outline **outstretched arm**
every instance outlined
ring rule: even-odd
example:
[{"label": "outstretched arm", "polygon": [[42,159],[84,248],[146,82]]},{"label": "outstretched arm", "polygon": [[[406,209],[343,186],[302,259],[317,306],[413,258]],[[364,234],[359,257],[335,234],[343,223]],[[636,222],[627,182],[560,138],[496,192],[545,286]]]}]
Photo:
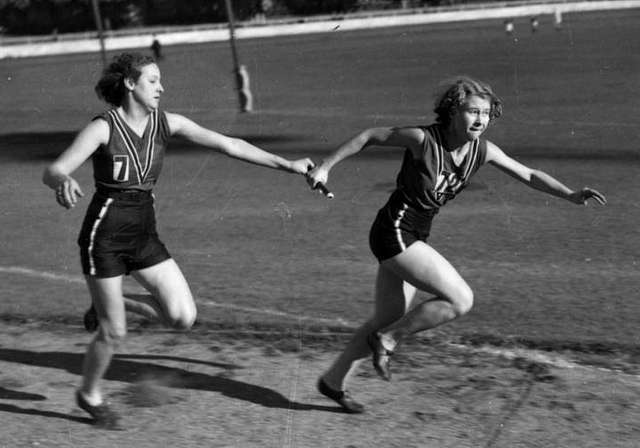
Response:
[{"label": "outstretched arm", "polygon": [[172,135],[178,135],[192,142],[217,150],[230,157],[258,165],[299,174],[305,174],[315,165],[310,158],[291,161],[257,147],[241,139],[230,137],[205,128],[185,117],[178,114],[166,113]]},{"label": "outstretched arm", "polygon": [[71,174],[95,152],[99,146],[107,141],[108,137],[108,124],[103,120],[94,120],[78,133],[71,145],[51,164],[44,171],[42,181],[52,189],[56,191],[56,201],[62,206],[68,209],[74,207],[79,198],[84,195],[77,181],[71,177]]},{"label": "outstretched arm", "polygon": [[607,202],[605,196],[593,189],[586,187],[580,190],[572,190],[556,179],[544,172],[539,170],[531,169],[505,154],[501,149],[494,144],[487,141],[487,161],[501,170],[532,188],[569,201],[578,204],[586,205],[588,199],[593,199],[603,205]]},{"label": "outstretched arm", "polygon": [[368,146],[390,146],[402,148],[408,148],[416,154],[420,149],[424,139],[424,131],[416,127],[406,127],[402,128],[392,127],[386,127],[384,128],[374,128],[366,129],[345,142],[335,151],[326,158],[316,167],[307,174],[307,181],[311,187],[316,189],[318,185],[327,183],[329,171],[337,164],[346,158],[356,154]]}]

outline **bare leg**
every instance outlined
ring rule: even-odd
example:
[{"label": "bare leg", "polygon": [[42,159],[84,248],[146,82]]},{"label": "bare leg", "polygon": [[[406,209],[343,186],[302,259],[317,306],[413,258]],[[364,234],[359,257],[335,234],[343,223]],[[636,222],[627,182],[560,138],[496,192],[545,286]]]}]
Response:
[{"label": "bare leg", "polygon": [[347,382],[362,361],[371,356],[371,351],[366,341],[367,335],[391,323],[400,318],[411,304],[415,296],[416,289],[405,282],[390,270],[381,265],[378,270],[376,281],[375,298],[375,312],[373,317],[357,329],[351,340],[329,369],[324,373],[323,378],[328,385],[337,390],[345,390]]},{"label": "bare leg", "polygon": [[[188,285],[175,261],[171,259],[149,268],[132,272],[132,276],[150,293],[123,293],[125,311],[140,315],[169,327],[188,328],[192,325],[191,318],[195,319],[195,305]],[[94,323],[86,323],[87,316],[85,314],[85,327],[91,332],[98,328],[93,315]]]},{"label": "bare leg", "polygon": [[124,293],[125,302],[125,308],[127,312],[131,312],[147,318],[150,320],[159,322],[166,325],[164,317],[164,313],[157,301],[151,294],[129,293]]},{"label": "bare leg", "polygon": [[[473,303],[473,294],[467,284],[449,262],[426,243],[416,242],[400,254],[381,263],[376,281],[376,308],[374,316],[358,329],[349,343],[330,368],[322,377],[329,386],[341,390],[346,389],[346,383],[361,361],[369,356],[371,351],[366,341],[367,335],[377,331],[385,350],[393,351],[400,340],[408,335],[443,324],[467,312]],[[416,288],[436,295],[436,297],[415,305]]]},{"label": "bare leg", "polygon": [[[151,294],[143,294],[125,293],[123,296],[125,310],[142,316],[154,322],[159,322],[164,325],[168,325],[164,317],[164,313],[157,301]],[[99,327],[98,316],[95,304],[92,302],[91,307],[85,312],[83,320],[84,326],[87,331],[92,332],[96,331]]]},{"label": "bare leg", "polygon": [[397,342],[409,335],[441,325],[454,319],[468,312],[473,304],[473,293],[465,281],[448,261],[434,249],[425,243],[417,242],[410,246],[407,250],[395,257],[384,261],[383,265],[411,284],[421,290],[433,293],[436,297],[424,301],[416,306],[399,319],[378,331],[385,348],[393,350]]},{"label": "bare leg", "polygon": [[171,258],[156,265],[131,273],[135,278],[151,295],[143,295],[128,296],[136,299],[141,304],[145,304],[160,313],[161,321],[168,326],[179,329],[188,329],[193,325],[197,313],[195,303],[188,284],[176,262]]},{"label": "bare leg", "polygon": [[88,347],[83,364],[83,381],[80,390],[84,396],[91,405],[98,405],[103,401],[99,386],[99,382],[108,368],[113,355],[119,343],[126,335],[126,319],[123,299],[121,290],[122,286],[122,277],[117,277],[102,279],[87,276],[86,280],[96,308],[100,325],[97,333]]},{"label": "bare leg", "polygon": [[[81,391],[91,404],[102,401],[98,383],[106,371],[119,342],[126,336],[126,323],[125,302],[122,292],[122,276],[104,279],[87,277],[87,281],[100,324],[98,332],[89,346],[85,357],[83,369],[83,382]],[[196,315],[195,305],[187,283],[179,268],[172,258],[154,266],[135,272],[134,276],[152,295],[142,294],[132,296],[136,299],[129,301],[137,304],[141,310],[145,306],[155,311],[151,315],[155,315],[172,327],[186,329],[192,325]]]}]

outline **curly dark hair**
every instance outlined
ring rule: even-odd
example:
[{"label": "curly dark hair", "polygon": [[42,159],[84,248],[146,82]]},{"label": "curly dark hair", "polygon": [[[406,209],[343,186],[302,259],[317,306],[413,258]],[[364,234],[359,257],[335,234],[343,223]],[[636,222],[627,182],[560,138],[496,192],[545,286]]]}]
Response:
[{"label": "curly dark hair", "polygon": [[490,85],[467,76],[460,76],[444,83],[442,88],[436,98],[434,111],[436,115],[436,121],[447,127],[450,122],[452,113],[460,107],[465,102],[466,98],[472,95],[480,96],[489,100],[491,104],[490,119],[492,121],[498,118],[502,115],[502,101],[493,91]]},{"label": "curly dark hair", "polygon": [[141,68],[147,65],[156,63],[155,59],[150,56],[143,55],[138,53],[123,53],[114,57],[110,64],[104,68],[102,75],[95,87],[95,91],[99,98],[114,106],[120,106],[126,93],[124,81],[127,78],[137,81],[141,74]]}]

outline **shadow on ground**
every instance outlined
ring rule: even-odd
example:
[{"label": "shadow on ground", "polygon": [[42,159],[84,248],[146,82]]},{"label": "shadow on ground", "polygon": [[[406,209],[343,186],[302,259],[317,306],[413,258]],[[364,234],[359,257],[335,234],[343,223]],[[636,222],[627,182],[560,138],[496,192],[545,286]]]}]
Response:
[{"label": "shadow on ground", "polygon": [[[335,407],[312,405],[291,401],[278,392],[268,388],[232,379],[227,377],[230,371],[242,367],[230,364],[206,362],[184,358],[148,355],[127,355],[125,356],[115,356],[105,377],[106,380],[134,383],[150,377],[156,377],[168,379],[165,383],[167,387],[199,390],[220,393],[228,397],[249,402],[270,408],[277,408],[308,411],[313,410],[319,410],[333,412],[341,412]],[[84,355],[79,353],[57,352],[39,352],[23,350],[0,348],[0,360],[28,365],[65,370],[76,375],[81,375],[81,366]],[[130,361],[137,358],[142,360],[157,359],[172,360],[200,364],[206,364],[210,366],[223,369],[223,373],[212,375],[146,362]],[[17,408],[13,411],[27,411]]]}]

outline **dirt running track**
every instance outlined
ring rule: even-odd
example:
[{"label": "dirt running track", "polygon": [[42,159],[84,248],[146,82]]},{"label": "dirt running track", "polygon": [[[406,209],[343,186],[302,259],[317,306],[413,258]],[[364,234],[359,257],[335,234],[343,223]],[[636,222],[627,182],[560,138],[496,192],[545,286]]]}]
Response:
[{"label": "dirt running track", "polygon": [[363,365],[352,386],[353,393],[367,405],[367,413],[357,416],[344,414],[315,391],[316,378],[348,336],[326,337],[235,334],[197,329],[188,334],[134,329],[103,382],[111,402],[124,415],[125,431],[96,430],[72,401],[74,387],[78,384],[82,356],[89,336],[78,328],[32,323],[3,322],[0,327],[0,416],[2,423],[1,448],[34,447],[248,447],[474,447],[636,447],[640,436],[640,379],[636,374],[584,366],[564,358],[528,351],[493,351],[426,340],[406,346],[396,361],[394,382],[388,383],[378,380],[369,364]]}]

